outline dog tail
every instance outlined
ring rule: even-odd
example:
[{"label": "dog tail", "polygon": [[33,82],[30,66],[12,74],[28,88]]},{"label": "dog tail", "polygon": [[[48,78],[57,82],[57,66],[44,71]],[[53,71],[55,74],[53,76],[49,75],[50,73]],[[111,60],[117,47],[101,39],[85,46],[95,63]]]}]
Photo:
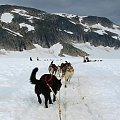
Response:
[{"label": "dog tail", "polygon": [[36,84],[38,80],[36,78],[36,74],[38,70],[37,66],[36,68],[34,68],[31,74],[30,79],[31,84]]}]

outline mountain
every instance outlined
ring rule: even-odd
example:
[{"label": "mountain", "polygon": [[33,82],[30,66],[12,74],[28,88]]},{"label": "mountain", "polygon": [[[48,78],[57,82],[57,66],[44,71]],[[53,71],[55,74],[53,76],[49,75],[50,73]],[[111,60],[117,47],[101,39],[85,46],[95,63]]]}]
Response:
[{"label": "mountain", "polygon": [[18,51],[29,50],[35,48],[34,44],[37,44],[44,48],[49,48],[54,45],[54,44],[59,43],[63,46],[63,48],[60,53],[60,55],[66,54],[74,56],[80,56],[89,55],[86,52],[74,46],[74,43],[85,43],[87,42],[96,47],[99,46],[105,46],[113,47],[117,50],[120,46],[120,26],[117,25],[112,22],[108,19],[103,17],[91,16],[79,16],[70,14],[62,13],[55,13],[51,14],[44,11],[39,10],[32,8],[24,7],[20,6],[2,5],[0,7],[0,49],[4,49],[14,51]]}]

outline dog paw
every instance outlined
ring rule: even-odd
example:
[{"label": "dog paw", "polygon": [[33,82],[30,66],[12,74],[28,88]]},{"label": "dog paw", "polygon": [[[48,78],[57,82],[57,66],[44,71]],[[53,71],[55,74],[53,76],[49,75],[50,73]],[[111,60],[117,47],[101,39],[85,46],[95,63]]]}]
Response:
[{"label": "dog paw", "polygon": [[49,104],[54,104],[51,102],[49,102]]},{"label": "dog paw", "polygon": [[41,104],[43,102],[39,100],[38,102]]}]

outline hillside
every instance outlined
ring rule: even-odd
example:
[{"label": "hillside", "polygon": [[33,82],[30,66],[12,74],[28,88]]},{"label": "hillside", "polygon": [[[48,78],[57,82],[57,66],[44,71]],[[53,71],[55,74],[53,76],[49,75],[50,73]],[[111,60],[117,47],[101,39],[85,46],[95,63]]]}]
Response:
[{"label": "hillside", "polygon": [[63,54],[67,54],[73,56],[80,56],[89,55],[89,53],[87,53],[79,48],[74,47],[73,44],[76,43],[85,43],[87,42],[96,47],[100,46],[109,47],[113,47],[117,50],[120,46],[120,27],[108,19],[103,17],[91,16],[80,16],[68,14],[64,13],[64,14],[61,13],[51,14],[44,11],[38,10],[33,8],[29,8],[20,6],[2,5],[0,7],[0,49],[3,49],[13,51],[17,51],[30,50],[34,48],[35,48],[34,44],[37,44],[44,48],[49,48],[55,44],[60,43],[63,47],[63,48],[60,53],[60,56],[63,56]]}]

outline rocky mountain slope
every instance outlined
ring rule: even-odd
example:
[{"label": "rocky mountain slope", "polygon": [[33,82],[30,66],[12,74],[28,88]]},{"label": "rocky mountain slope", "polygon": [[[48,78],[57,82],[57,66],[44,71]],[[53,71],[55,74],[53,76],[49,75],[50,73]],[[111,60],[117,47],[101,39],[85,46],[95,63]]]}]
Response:
[{"label": "rocky mountain slope", "polygon": [[108,19],[103,17],[91,16],[80,16],[69,14],[64,13],[64,14],[57,13],[51,14],[44,11],[38,10],[37,9],[18,6],[5,5],[1,5],[0,8],[0,49],[2,49],[20,51],[31,49],[35,47],[33,44],[38,44],[45,48],[49,48],[53,45],[59,42],[59,43],[63,45],[63,49],[61,51],[60,55],[65,54],[63,53],[68,54],[74,56],[80,55],[81,56],[88,55],[87,53],[73,46],[73,43],[83,43],[88,42],[92,45],[96,47],[102,45],[100,46],[104,46],[115,47],[116,49],[120,47],[120,26],[117,25],[112,22]]}]

